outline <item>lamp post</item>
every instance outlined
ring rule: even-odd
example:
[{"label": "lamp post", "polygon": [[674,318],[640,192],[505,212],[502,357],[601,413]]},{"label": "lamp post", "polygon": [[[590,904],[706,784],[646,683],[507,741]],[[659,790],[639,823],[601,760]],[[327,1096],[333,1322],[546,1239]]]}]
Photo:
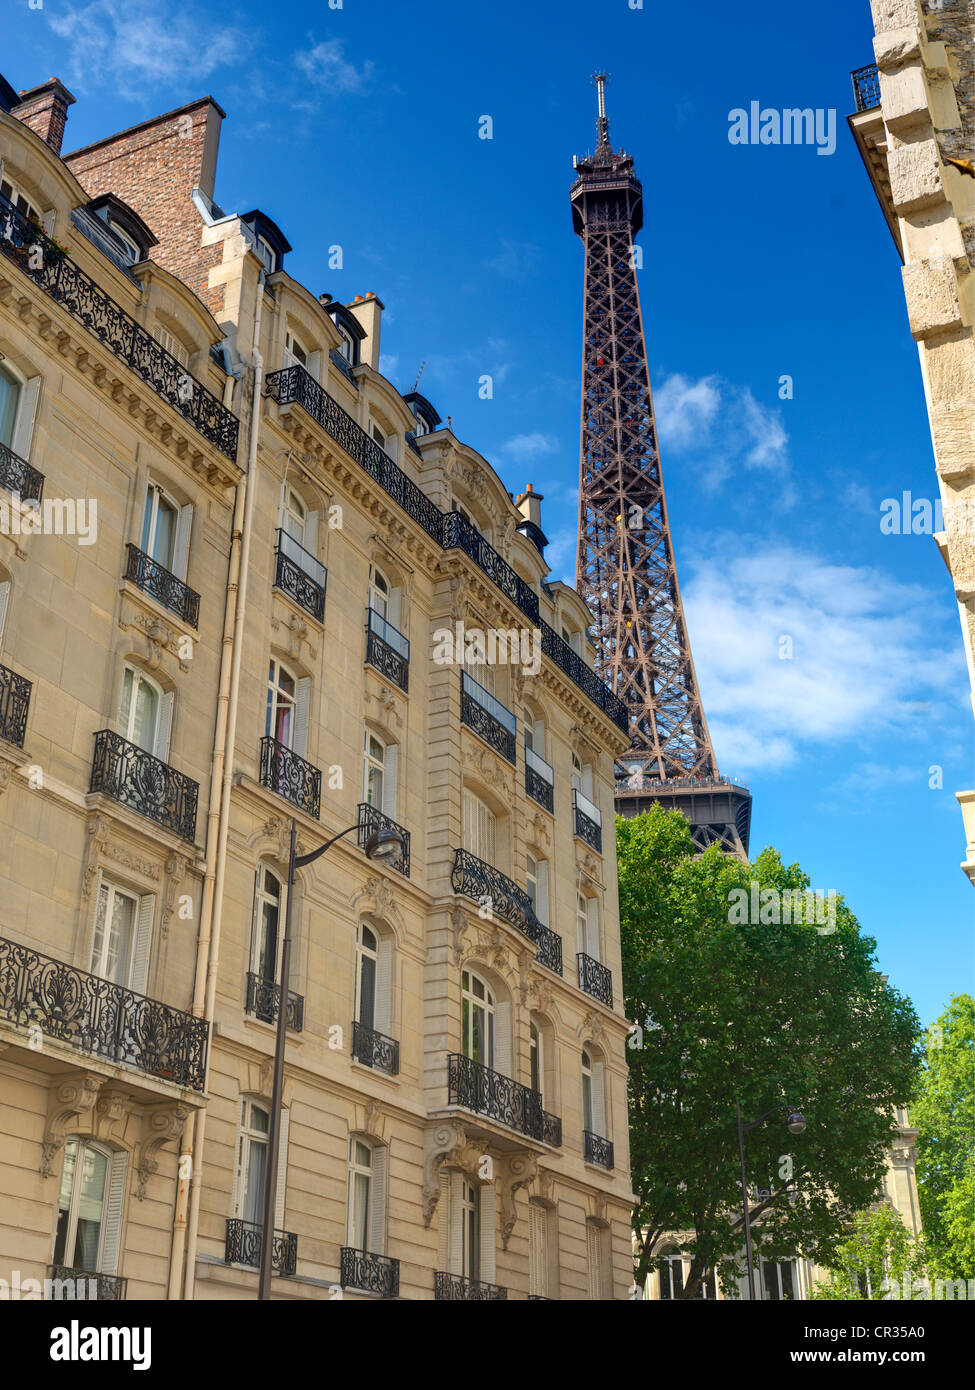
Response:
[{"label": "lamp post", "polygon": [[755,1300],[755,1291],[751,1229],[745,1167],[744,1146],[744,1134],[749,1131],[758,1127],[771,1115],[785,1109],[789,1111],[785,1125],[791,1134],[802,1134],[806,1127],[806,1121],[803,1115],[783,1102],[772,1107],[756,1120],[747,1124],[743,1123],[740,1103],[736,1101],[738,1136],[747,1266],[750,1302]]},{"label": "lamp post", "polygon": [[[320,857],[336,842],[360,827],[357,823],[347,828],[310,853],[296,856],[297,822],[292,817],[290,837],[288,877],[281,964],[281,979],[278,1003],[271,1111],[271,1122],[265,1180],[258,1300],[269,1300],[272,1269],[273,1225],[278,1162],[285,1048],[288,986],[290,981],[291,905],[297,870],[312,863]],[[368,859],[382,862],[391,860],[403,850],[404,841],[400,831],[382,827],[370,834],[364,847]]]}]

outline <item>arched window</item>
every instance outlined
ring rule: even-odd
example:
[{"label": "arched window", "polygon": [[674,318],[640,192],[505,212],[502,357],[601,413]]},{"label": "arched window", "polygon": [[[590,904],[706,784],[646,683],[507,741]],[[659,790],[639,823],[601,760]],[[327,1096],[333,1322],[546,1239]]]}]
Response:
[{"label": "arched window", "polygon": [[586,1132],[603,1139],[608,1138],[604,1095],[604,1064],[602,1058],[590,1045],[581,1052],[581,1068],[583,1127]]},{"label": "arched window", "polygon": [[493,992],[482,978],[472,971],[465,970],[462,974],[462,1051],[465,1056],[489,1068],[495,1068],[495,1024],[496,1004]]},{"label": "arched window", "polygon": [[594,1126],[593,1095],[593,1069],[591,1055],[587,1050],[583,1049],[581,1056],[582,1091],[583,1113],[583,1129],[591,1133],[595,1133]]},{"label": "arched window", "polygon": [[353,1135],[350,1140],[349,1171],[348,1242],[352,1248],[363,1251],[370,1250],[370,1226],[372,1214],[373,1151],[370,1145]]},{"label": "arched window", "polygon": [[380,739],[367,728],[364,735],[363,774],[363,801],[381,811],[384,807],[384,790],[386,748]]},{"label": "arched window", "polygon": [[172,693],[165,693],[155,681],[139,668],[126,664],[123,669],[117,730],[123,738],[164,761],[168,758],[173,698]]},{"label": "arched window", "polygon": [[250,962],[250,973],[255,976],[255,987],[251,996],[254,1015],[266,1022],[273,1022],[276,1017],[275,992],[278,972],[279,928],[284,890],[283,884],[275,872],[266,865],[259,865],[256,878]]},{"label": "arched window", "polygon": [[305,547],[305,537],[307,514],[307,509],[299,493],[293,487],[285,486],[282,510],[282,530],[301,546]]},{"label": "arched window", "polygon": [[480,1256],[480,1227],[479,1190],[473,1183],[465,1178],[461,1184],[460,1208],[461,1212],[461,1273],[466,1278],[476,1280],[480,1278],[481,1261]]},{"label": "arched window", "polygon": [[0,443],[12,449],[22,391],[21,382],[5,364],[0,361]]},{"label": "arched window", "polygon": [[378,567],[373,566],[370,573],[369,604],[372,610],[384,619],[392,621],[390,610],[391,587],[384,573]]},{"label": "arched window", "polygon": [[530,1088],[539,1094],[543,1092],[544,1065],[542,1037],[535,1023],[531,1021],[529,1037],[530,1059]]},{"label": "arched window", "polygon": [[27,198],[16,183],[8,177],[4,177],[0,182],[0,195],[4,198],[24,217],[37,222],[41,221],[39,213],[35,207]]},{"label": "arched window", "polygon": [[307,368],[309,356],[309,350],[298,336],[289,329],[286,334],[286,339],[284,359],[285,368],[297,365]]},{"label": "arched window", "polygon": [[238,1137],[237,1182],[235,1208],[237,1218],[256,1225],[262,1224],[270,1124],[270,1116],[265,1106],[245,1097],[241,1103],[241,1114]]},{"label": "arched window", "polygon": [[126,1155],[91,1140],[70,1137],[65,1143],[53,1261],[56,1266],[93,1273],[116,1273],[123,1207]]},{"label": "arched window", "polygon": [[300,751],[296,748],[298,680],[286,666],[275,658],[271,658],[269,664],[266,724],[265,734],[286,747]]},{"label": "arched window", "polygon": [[601,961],[598,900],[579,893],[577,897],[577,927],[578,953],[586,955],[596,961]]},{"label": "arched window", "polygon": [[526,889],[537,918],[542,925],[548,925],[548,861],[538,859],[530,853],[526,855]]}]

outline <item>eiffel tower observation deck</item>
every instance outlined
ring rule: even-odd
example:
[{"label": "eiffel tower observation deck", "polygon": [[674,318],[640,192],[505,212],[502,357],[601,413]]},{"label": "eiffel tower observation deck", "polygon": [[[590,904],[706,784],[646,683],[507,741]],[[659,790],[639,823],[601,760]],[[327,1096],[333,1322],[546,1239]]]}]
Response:
[{"label": "eiffel tower observation deck", "polygon": [[643,225],[643,191],[630,154],[612,149],[605,106],[605,73],[593,78],[598,94],[597,145],[594,153],[575,159],[576,178],[570,193],[574,229],[584,245],[585,275],[580,446],[580,490],[576,588],[590,608],[597,669],[629,711],[632,746],[616,765],[616,809],[622,816],[636,816],[656,803],[685,814],[699,850],[717,840],[726,851],[747,859],[752,797],[746,785],[719,774],[698,686],[683,611],[665,498],[637,282],[634,237]]}]

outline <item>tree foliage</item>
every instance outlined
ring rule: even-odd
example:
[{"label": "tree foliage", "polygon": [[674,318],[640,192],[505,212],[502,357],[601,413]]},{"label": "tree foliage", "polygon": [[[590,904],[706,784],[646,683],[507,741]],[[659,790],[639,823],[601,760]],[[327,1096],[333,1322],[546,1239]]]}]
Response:
[{"label": "tree foliage", "polygon": [[875,1202],[883,1178],[886,1151],[895,1134],[893,1107],[907,1103],[917,1084],[919,1022],[912,1006],[877,973],[874,947],[841,897],[835,903],[835,930],[803,920],[780,925],[729,921],[733,890],[807,890],[811,884],[798,865],[786,867],[771,848],[748,866],[713,847],[696,858],[685,818],[657,807],[643,817],[617,821],[624,993],[627,1015],[636,1026],[629,1040],[631,1163],[638,1203],[633,1216],[638,1245],[636,1279],[640,1284],[661,1254],[660,1237],[680,1233],[672,1247],[694,1256],[682,1297],[695,1298],[705,1272],[716,1268],[726,1284],[741,1272],[743,1223],[735,1107],[739,1100],[746,1123],[785,1103],[801,1110],[808,1124],[801,1137],[788,1134],[782,1109],[745,1137],[748,1187],[767,1190],[751,1207],[756,1258],[792,1258],[798,1250],[827,1265],[858,1213]]},{"label": "tree foliage", "polygon": [[812,1300],[863,1300],[878,1301],[893,1297],[920,1300],[928,1297],[926,1253],[923,1240],[916,1240],[907,1229],[899,1213],[885,1202],[874,1209],[856,1215],[850,1235],[838,1245],[834,1267],[809,1295]]}]

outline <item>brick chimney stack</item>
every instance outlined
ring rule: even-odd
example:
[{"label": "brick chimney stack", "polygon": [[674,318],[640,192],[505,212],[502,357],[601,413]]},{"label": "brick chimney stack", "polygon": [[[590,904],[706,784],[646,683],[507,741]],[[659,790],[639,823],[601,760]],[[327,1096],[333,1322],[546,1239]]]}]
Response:
[{"label": "brick chimney stack", "polygon": [[28,91],[20,91],[20,102],[12,108],[10,114],[30,128],[46,142],[56,155],[60,155],[67,117],[67,108],[75,102],[75,98],[57,78],[52,79]]}]

